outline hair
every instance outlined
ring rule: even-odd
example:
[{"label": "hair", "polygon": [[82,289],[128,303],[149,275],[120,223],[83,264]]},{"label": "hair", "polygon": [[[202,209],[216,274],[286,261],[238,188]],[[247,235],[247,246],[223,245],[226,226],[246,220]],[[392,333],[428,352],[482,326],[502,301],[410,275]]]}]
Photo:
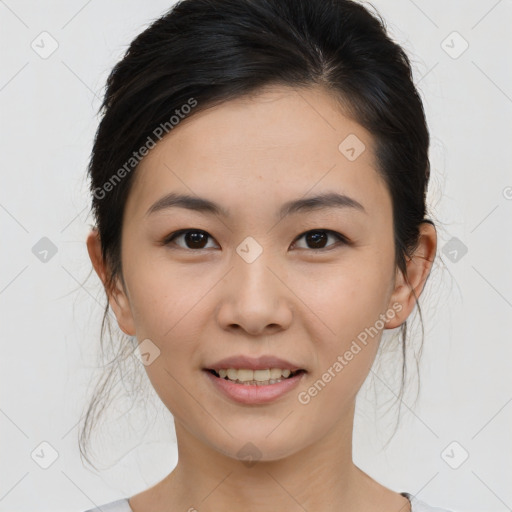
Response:
[{"label": "hair", "polygon": [[[169,124],[169,119],[181,109],[191,115],[233,99],[256,93],[267,85],[282,85],[294,88],[322,87],[338,101],[343,111],[371,133],[375,141],[376,170],[383,179],[392,199],[395,257],[396,266],[406,276],[406,262],[418,246],[420,223],[435,224],[426,217],[426,194],[430,174],[429,151],[429,135],[422,102],[413,82],[411,65],[403,49],[388,36],[385,23],[377,12],[373,14],[361,4],[351,0],[181,0],[137,36],[108,76],[104,98],[100,108],[102,117],[96,133],[88,169],[92,199],[92,210],[101,242],[101,253],[109,273],[103,286],[109,290],[118,277],[124,286],[121,262],[121,232],[125,205],[133,182],[138,160],[132,157],[148,140],[158,126]],[[121,362],[127,361],[134,345],[125,340],[97,388],[86,412],[79,439],[80,453],[87,458],[87,446],[91,429],[105,407],[115,372]],[[407,321],[400,326],[403,365],[399,400],[403,393],[406,371]],[[101,345],[102,349],[109,308],[107,299],[101,329]],[[193,110],[182,108],[192,99],[198,104]],[[119,178],[116,184],[106,188],[116,173]],[[421,311],[415,295],[422,326],[422,346],[424,333]]]}]

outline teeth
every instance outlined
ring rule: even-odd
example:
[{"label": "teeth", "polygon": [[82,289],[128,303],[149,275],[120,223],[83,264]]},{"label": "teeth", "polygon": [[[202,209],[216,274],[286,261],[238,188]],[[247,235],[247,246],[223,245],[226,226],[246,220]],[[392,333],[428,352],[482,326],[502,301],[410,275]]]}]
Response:
[{"label": "teeth", "polygon": [[231,368],[229,369],[222,369],[216,370],[221,378],[227,378],[233,381],[248,382],[252,381],[261,382],[266,382],[278,380],[289,377],[292,372],[288,369],[278,369],[276,368],[259,370],[243,369],[235,369]]}]

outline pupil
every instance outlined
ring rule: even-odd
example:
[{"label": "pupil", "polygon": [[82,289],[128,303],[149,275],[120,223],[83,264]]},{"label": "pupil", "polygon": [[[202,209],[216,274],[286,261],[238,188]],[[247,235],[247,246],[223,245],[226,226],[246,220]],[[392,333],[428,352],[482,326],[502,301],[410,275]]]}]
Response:
[{"label": "pupil", "polygon": [[205,233],[199,232],[190,232],[185,234],[185,237],[187,244],[192,246],[192,248],[202,248],[206,244],[201,244],[201,241],[205,242],[206,238]]},{"label": "pupil", "polygon": [[308,245],[312,245],[314,247],[318,248],[318,247],[322,248],[323,246],[322,242],[326,242],[327,237],[325,233],[324,232],[320,232],[316,231],[318,232],[312,232],[308,235],[307,236],[308,242],[313,239],[313,243]]},{"label": "pupil", "polygon": [[[189,232],[185,234],[186,243],[193,248],[203,248],[205,244],[207,237],[205,233],[196,231],[194,232]],[[321,231],[312,231],[307,236],[308,244],[314,248],[323,248],[326,242],[327,238],[326,233]]]}]

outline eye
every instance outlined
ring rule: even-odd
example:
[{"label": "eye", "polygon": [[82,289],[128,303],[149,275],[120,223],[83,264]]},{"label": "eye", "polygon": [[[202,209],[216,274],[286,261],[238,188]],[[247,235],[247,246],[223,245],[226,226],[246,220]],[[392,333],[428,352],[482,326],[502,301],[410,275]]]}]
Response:
[{"label": "eye", "polygon": [[[165,238],[162,243],[164,245],[170,245],[174,244],[183,249],[194,250],[198,250],[208,248],[207,243],[208,238],[214,239],[208,233],[202,230],[192,229],[184,229],[172,233]],[[331,230],[323,230],[319,229],[308,231],[299,236],[293,243],[294,247],[301,238],[305,238],[307,244],[312,246],[305,249],[326,250],[337,244],[331,244],[326,247],[325,245],[330,237],[337,239],[339,243],[345,244],[349,244],[348,239],[339,233]],[[185,246],[176,243],[175,240],[183,239]]]},{"label": "eye", "polygon": [[312,248],[318,250],[326,249],[329,250],[332,246],[338,244],[331,244],[330,246],[324,247],[330,235],[331,236],[336,239],[343,244],[349,244],[348,239],[342,235],[334,231],[330,230],[311,230],[304,233],[297,238],[295,243],[302,238],[306,238],[305,239],[309,245],[310,244],[314,247],[305,247],[308,248]]},{"label": "eye", "polygon": [[176,240],[183,237],[186,247],[179,245],[180,248],[193,250],[198,249],[202,249],[207,248],[205,245],[208,238],[212,237],[206,232],[202,230],[180,230],[170,234],[163,242],[164,245],[169,245]]}]

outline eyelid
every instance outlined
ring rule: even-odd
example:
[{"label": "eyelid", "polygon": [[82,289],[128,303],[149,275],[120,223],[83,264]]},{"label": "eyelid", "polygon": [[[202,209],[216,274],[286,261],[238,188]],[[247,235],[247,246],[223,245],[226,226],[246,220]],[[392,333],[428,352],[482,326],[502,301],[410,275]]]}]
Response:
[{"label": "eyelid", "polygon": [[[324,252],[339,246],[340,243],[344,245],[350,245],[351,241],[344,235],[336,231],[325,228],[313,228],[305,231],[298,235],[292,243],[292,246],[296,244],[298,240],[299,240],[309,233],[322,232],[332,235],[338,239],[338,244],[332,244],[324,248],[313,249],[309,248],[299,248],[312,252]],[[197,228],[187,228],[175,231],[166,236],[161,243],[164,246],[170,245],[174,240],[180,236],[189,232],[197,232],[205,234],[210,239],[214,240],[214,237],[204,230]],[[177,246],[180,249],[192,252],[200,252],[206,249],[205,248],[199,249],[193,249]]]},{"label": "eyelid", "polygon": [[[168,235],[162,240],[161,244],[165,246],[170,245],[174,240],[180,236],[189,232],[199,232],[204,234],[208,236],[208,238],[214,240],[213,236],[206,231],[198,228],[187,228],[179,230],[173,232]],[[177,248],[189,251],[199,252],[205,249],[190,249],[185,247],[177,246]]]},{"label": "eyelid", "polygon": [[309,229],[297,236],[292,245],[293,245],[308,233],[321,232],[327,233],[328,235],[332,235],[338,239],[338,243],[332,244],[324,248],[315,249],[305,248],[300,248],[312,252],[323,252],[328,251],[337,247],[341,244],[344,245],[350,245],[350,241],[347,237],[340,233],[336,231],[330,229],[324,228],[312,228],[314,229]]}]

